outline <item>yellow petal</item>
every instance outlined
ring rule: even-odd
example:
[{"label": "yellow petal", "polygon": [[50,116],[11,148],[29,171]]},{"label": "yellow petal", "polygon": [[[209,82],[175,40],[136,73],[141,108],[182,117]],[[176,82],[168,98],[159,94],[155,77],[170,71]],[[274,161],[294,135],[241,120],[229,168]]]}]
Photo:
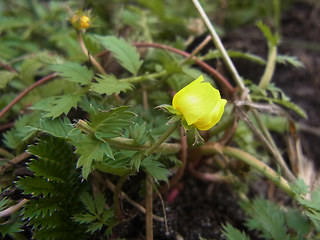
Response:
[{"label": "yellow petal", "polygon": [[225,105],[228,102],[224,99],[220,99],[217,103],[215,107],[205,116],[201,118],[196,122],[193,124],[200,130],[207,130],[211,128],[219,122],[223,114]]},{"label": "yellow petal", "polygon": [[191,125],[207,114],[213,109],[217,102],[217,101],[221,99],[219,91],[211,86],[211,84],[203,81],[202,74],[200,77],[182,89],[174,96],[172,105],[174,109],[178,110],[184,117],[189,125]]}]

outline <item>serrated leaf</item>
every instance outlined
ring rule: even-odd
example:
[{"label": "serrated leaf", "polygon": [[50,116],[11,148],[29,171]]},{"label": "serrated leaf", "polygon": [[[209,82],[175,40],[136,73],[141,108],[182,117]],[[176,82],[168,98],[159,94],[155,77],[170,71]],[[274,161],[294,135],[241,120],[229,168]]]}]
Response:
[{"label": "serrated leaf", "polygon": [[95,196],[94,200],[94,204],[96,209],[96,213],[99,215],[100,215],[104,212],[105,208],[106,201],[103,195],[104,194],[99,193]]},{"label": "serrated leaf", "polygon": [[294,111],[301,116],[305,118],[307,118],[307,115],[305,111],[297,105],[292,102],[290,102],[286,100],[274,98],[267,97],[263,96],[251,95],[252,99],[255,100],[261,100],[270,101],[281,105]]},{"label": "serrated leaf", "polygon": [[22,221],[16,220],[18,221],[6,221],[5,223],[1,223],[0,228],[0,236],[4,237],[1,239],[6,239],[5,237],[6,235],[10,235],[14,233],[21,232],[24,224]]},{"label": "serrated leaf", "polygon": [[[257,55],[251,53],[247,53],[239,51],[231,50],[227,50],[229,57],[234,58],[242,58],[259,64],[264,65],[266,64],[266,61],[261,57]],[[222,56],[219,50],[210,50],[209,52],[202,57],[200,58],[203,60],[215,59],[223,57]]]},{"label": "serrated leaf", "polygon": [[34,58],[27,58],[22,64],[20,72],[21,78],[25,82],[28,84],[34,83],[33,82],[35,77],[41,67],[43,67],[44,64],[39,62],[38,59]]},{"label": "serrated leaf", "polygon": [[17,186],[24,191],[24,194],[32,194],[36,196],[37,196],[41,194],[44,196],[48,196],[48,194],[56,194],[56,195],[60,194],[59,190],[59,184],[57,183],[52,182],[47,179],[45,179],[34,177],[27,177],[23,178],[19,178],[19,181],[17,182]]},{"label": "serrated leaf", "polygon": [[5,88],[8,82],[10,82],[16,75],[17,77],[17,74],[9,71],[0,71],[0,89]]},{"label": "serrated leaf", "polygon": [[71,94],[67,94],[60,96],[56,96],[47,98],[40,101],[34,104],[31,108],[34,109],[41,110],[47,112],[44,116],[45,117],[49,117],[56,118],[62,114],[67,114],[70,110],[73,107],[77,107],[78,102],[80,102],[83,95],[83,92],[78,92],[76,93]]},{"label": "serrated leaf", "polygon": [[308,193],[309,191],[309,187],[303,180],[303,179],[298,178],[300,179],[297,179],[295,183],[291,184],[291,188],[294,192],[296,195],[300,195],[300,194],[304,195]]},{"label": "serrated leaf", "polygon": [[116,137],[120,135],[124,128],[129,127],[133,123],[132,118],[137,115],[132,112],[128,111],[129,106],[122,106],[120,107],[114,108],[105,111],[100,109],[97,113],[93,108],[90,112],[91,123],[88,124],[96,131],[95,135],[98,139],[103,140],[103,138],[109,138]]},{"label": "serrated leaf", "polygon": [[286,234],[287,230],[285,223],[285,216],[283,211],[275,204],[263,199],[254,199],[251,203],[243,204],[242,207],[250,216],[250,217],[247,221],[246,225],[248,226],[250,230],[258,230],[262,231],[261,236],[266,239],[270,239],[289,240],[289,236]]},{"label": "serrated leaf", "polygon": [[91,81],[93,76],[93,72],[86,67],[74,62],[67,62],[65,63],[51,66],[50,69],[59,73],[59,75],[63,77],[67,80],[73,82],[79,83],[83,85],[89,84]]},{"label": "serrated leaf", "polygon": [[24,209],[24,218],[29,220],[35,218],[39,217],[42,218],[46,216],[51,215],[56,211],[58,211],[60,210],[59,203],[56,198],[46,197],[48,198],[41,198],[33,200],[32,204],[27,204]]},{"label": "serrated leaf", "polygon": [[149,156],[142,161],[141,165],[147,173],[148,173],[157,181],[164,181],[168,183],[168,177],[170,173],[165,167],[162,163],[154,159],[154,156]]},{"label": "serrated leaf", "polygon": [[106,142],[100,141],[97,139],[87,135],[83,136],[78,142],[75,143],[76,149],[77,147],[76,153],[80,155],[80,156],[77,163],[77,168],[82,167],[82,174],[83,178],[87,178],[91,170],[91,166],[94,160],[95,161],[102,161],[104,158],[106,156],[113,159],[113,155],[112,151],[110,147]]},{"label": "serrated leaf", "polygon": [[97,83],[92,83],[90,90],[93,91],[94,91],[100,94],[105,94],[110,95],[114,93],[115,94],[119,94],[120,92],[124,92],[132,89],[132,84],[131,84],[127,82],[121,82],[116,79],[114,75],[109,75],[105,76],[105,75],[98,74],[98,77],[95,77],[95,81],[96,79]]},{"label": "serrated leaf", "polygon": [[271,29],[265,24],[261,21],[258,21],[257,26],[261,31],[265,37],[268,41],[270,43],[274,46],[276,46],[278,43],[279,39],[278,34],[272,34]]},{"label": "serrated leaf", "polygon": [[53,136],[61,138],[67,138],[71,130],[73,130],[73,128],[72,124],[68,118],[66,117],[61,117],[63,118],[58,118],[54,119],[46,118],[40,119],[40,123],[38,128],[32,128],[34,129],[42,131],[52,135]]},{"label": "serrated leaf", "polygon": [[106,37],[95,35],[96,39],[107,49],[111,51],[112,55],[116,58],[121,65],[123,67],[134,75],[137,75],[137,73],[143,62],[143,61],[140,60],[140,56],[137,50],[131,45],[121,38],[117,38],[113,36],[106,36]]},{"label": "serrated leaf", "polygon": [[296,58],[298,57],[293,56],[281,55],[277,55],[276,61],[279,63],[284,64],[288,63],[297,68],[303,68],[304,66],[304,65],[301,61]]},{"label": "serrated leaf", "polygon": [[250,237],[249,237],[243,232],[233,227],[231,224],[227,223],[227,224],[223,226],[223,233],[227,239],[228,240],[250,240]]},{"label": "serrated leaf", "polygon": [[90,213],[95,214],[96,210],[95,212],[95,207],[94,202],[92,198],[89,194],[90,193],[84,192],[80,197],[81,202],[82,202]]},{"label": "serrated leaf", "polygon": [[304,239],[301,237],[309,233],[310,229],[311,228],[310,223],[305,216],[301,215],[303,214],[297,210],[293,210],[289,209],[285,212],[286,220],[288,227],[296,231],[298,235],[298,239]]}]

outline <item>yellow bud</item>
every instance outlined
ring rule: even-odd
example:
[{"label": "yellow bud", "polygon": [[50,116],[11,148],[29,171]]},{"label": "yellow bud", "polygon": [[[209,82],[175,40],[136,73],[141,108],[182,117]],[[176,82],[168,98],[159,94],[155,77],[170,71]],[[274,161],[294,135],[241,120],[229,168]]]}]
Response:
[{"label": "yellow bud", "polygon": [[201,76],[179,91],[174,97],[172,103],[173,108],[179,112],[183,117],[186,121],[188,125],[193,125],[200,130],[207,130],[217,124],[221,118],[224,111],[224,107],[227,102],[225,99],[221,99],[220,92],[216,89],[209,83],[204,81],[202,74]]},{"label": "yellow bud", "polygon": [[74,28],[78,29],[79,30],[84,30],[89,28],[90,26],[90,18],[87,16],[85,15],[81,15],[77,14],[72,17],[71,22]]}]

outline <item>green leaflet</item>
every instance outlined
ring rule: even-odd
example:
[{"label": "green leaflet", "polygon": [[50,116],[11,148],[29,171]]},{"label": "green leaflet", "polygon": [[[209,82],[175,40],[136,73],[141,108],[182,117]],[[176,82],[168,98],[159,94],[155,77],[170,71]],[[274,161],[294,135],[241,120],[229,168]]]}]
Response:
[{"label": "green leaflet", "polygon": [[101,193],[97,194],[94,199],[87,193],[83,193],[80,198],[85,207],[85,212],[81,214],[77,214],[74,216],[74,220],[79,223],[87,225],[87,232],[93,233],[94,232],[102,229],[103,226],[106,226],[105,235],[109,235],[113,227],[116,223],[114,214],[114,210],[111,208],[105,210],[106,200]]},{"label": "green leaflet", "polygon": [[246,224],[250,230],[256,229],[262,232],[261,236],[265,239],[285,240],[289,240],[289,235],[286,234],[287,230],[285,219],[284,211],[281,211],[280,207],[275,204],[263,199],[258,198],[250,202],[243,203],[241,207],[251,216],[248,218]]},{"label": "green leaflet", "polygon": [[132,84],[125,82],[121,82],[116,79],[114,75],[109,75],[105,76],[105,75],[98,74],[98,77],[93,78],[98,82],[96,83],[92,83],[90,91],[94,91],[100,94],[105,94],[110,95],[114,93],[115,94],[119,94],[120,92],[124,92],[132,89]]},{"label": "green leaflet", "polygon": [[250,237],[249,237],[243,232],[235,228],[231,225],[228,222],[227,224],[223,226],[224,231],[223,232],[223,233],[227,239],[228,240],[250,240]]},{"label": "green leaflet", "polygon": [[77,147],[76,153],[80,155],[79,159],[77,163],[77,168],[82,167],[82,174],[83,178],[87,178],[91,170],[91,166],[94,160],[96,162],[103,161],[104,157],[106,156],[113,159],[113,154],[111,149],[109,145],[105,142],[99,140],[91,136],[87,135],[83,135],[78,141],[73,144]]},{"label": "green leaflet", "polygon": [[37,157],[37,159],[32,159],[28,165],[30,170],[34,171],[34,176],[31,177],[19,178],[16,184],[19,188],[23,190],[25,194],[32,194],[30,202],[24,206],[23,217],[29,227],[32,228],[33,234],[36,239],[73,239],[71,238],[81,239],[85,238],[84,229],[72,220],[73,215],[80,212],[83,207],[78,197],[84,189],[84,185],[75,167],[75,159],[72,146],[63,139],[45,135],[39,139],[38,145],[31,145],[28,149],[29,152]]},{"label": "green leaflet", "polygon": [[74,62],[66,62],[66,63],[54,65],[51,66],[50,69],[59,73],[59,75],[63,77],[67,80],[73,82],[80,83],[81,85],[85,85],[90,83],[92,79],[93,75],[93,72],[86,67]]},{"label": "green leaflet", "polygon": [[113,108],[109,110],[101,110],[97,111],[93,108],[91,108],[90,115],[91,122],[89,124],[95,131],[95,136],[99,139],[103,141],[102,137],[103,138],[110,138],[120,136],[124,128],[128,127],[133,124],[133,119],[136,115],[132,112],[128,111],[129,106],[120,106],[122,107]]},{"label": "green leaflet", "polygon": [[11,81],[16,75],[17,77],[17,74],[9,71],[0,71],[0,89],[2,89],[6,87],[7,83]]},{"label": "green leaflet", "polygon": [[47,112],[44,116],[45,117],[51,117],[54,119],[64,113],[64,114],[68,114],[68,113],[72,107],[77,107],[78,102],[80,102],[84,92],[82,91],[74,93],[68,94],[67,94],[60,96],[55,96],[47,98],[46,98],[34,104],[31,108]]},{"label": "green leaflet", "polygon": [[123,67],[134,75],[137,75],[137,73],[141,66],[143,62],[144,61],[140,60],[140,56],[137,50],[123,39],[121,38],[117,38],[113,36],[103,36],[95,35],[95,38],[107,49],[112,52],[113,55],[118,61],[121,65]]},{"label": "green leaflet", "polygon": [[141,165],[147,173],[148,173],[157,181],[164,181],[168,183],[168,176],[170,173],[161,162],[157,161],[157,156],[150,156],[146,158],[141,162]]},{"label": "green leaflet", "polygon": [[69,135],[70,131],[74,129],[69,119],[65,117],[61,117],[63,118],[58,118],[54,119],[44,118],[40,119],[40,122],[39,127],[35,128],[32,128],[32,129],[41,131],[52,135],[53,136],[63,138],[67,138]]}]

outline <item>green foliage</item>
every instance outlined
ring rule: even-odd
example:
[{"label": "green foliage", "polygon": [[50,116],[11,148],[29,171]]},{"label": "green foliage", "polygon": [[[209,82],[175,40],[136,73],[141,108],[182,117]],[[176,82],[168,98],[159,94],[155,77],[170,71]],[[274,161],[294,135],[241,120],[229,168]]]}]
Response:
[{"label": "green foliage", "polygon": [[33,113],[33,114],[25,115],[20,116],[16,121],[14,127],[7,131],[3,134],[4,140],[5,145],[9,148],[18,150],[19,151],[25,146],[32,137],[34,133],[34,132],[31,128],[27,127],[31,125],[33,126],[37,126],[38,124],[39,113]]},{"label": "green foliage", "polygon": [[293,56],[281,55],[277,55],[276,62],[277,60],[277,63],[285,64],[288,63],[297,68],[301,68],[305,66],[304,65],[301,61],[296,58],[298,57]]},{"label": "green foliage", "polygon": [[45,117],[49,117],[56,118],[62,114],[68,114],[71,108],[76,107],[77,107],[77,105],[81,100],[82,95],[83,97],[83,91],[79,91],[81,92],[77,92],[60,96],[56,96],[47,98],[40,101],[33,105],[32,109],[40,110],[43,111],[48,112],[43,116]]},{"label": "green foliage", "polygon": [[276,33],[273,34],[271,31],[271,29],[265,24],[261,21],[258,21],[257,25],[258,27],[261,31],[270,44],[273,44],[271,45],[276,46],[278,44],[279,38],[278,34]]},{"label": "green foliage", "polygon": [[307,115],[305,111],[300,107],[292,102],[288,96],[279,88],[274,85],[274,83],[270,83],[267,87],[266,91],[259,88],[259,87],[253,84],[249,85],[249,88],[252,92],[251,96],[253,100],[260,101],[258,100],[263,100],[268,102],[271,104],[275,103],[283,106],[294,111],[301,116],[307,119]]},{"label": "green foliage", "polygon": [[74,129],[69,119],[65,117],[63,117],[59,118],[51,119],[47,118],[43,118],[39,120],[39,126],[37,127],[32,127],[32,129],[47,133],[53,136],[61,138],[65,138],[69,137],[70,132]]},{"label": "green foliage", "polygon": [[1,89],[5,88],[9,81],[10,82],[15,76],[16,78],[17,74],[9,71],[0,71],[0,89]]},{"label": "green foliage", "polygon": [[136,49],[133,47],[123,39],[121,38],[117,38],[113,36],[109,36],[105,37],[96,35],[96,39],[107,49],[112,52],[113,55],[118,61],[121,65],[123,67],[134,75],[138,75],[137,74],[143,62],[144,61],[140,60],[140,56]]},{"label": "green foliage", "polygon": [[70,238],[85,239],[82,229],[73,221],[71,217],[82,209],[82,205],[77,196],[84,191],[79,174],[75,168],[75,159],[71,145],[67,143],[62,139],[47,136],[42,138],[38,144],[30,146],[28,150],[30,153],[37,157],[37,159],[32,159],[28,165],[30,170],[34,171],[34,176],[20,178],[16,183],[18,187],[24,191],[24,194],[31,194],[32,198],[23,211],[23,218],[27,221],[29,226],[33,228],[34,236],[37,239],[61,239]]},{"label": "green foliage", "polygon": [[[262,65],[266,64],[266,61],[261,57],[251,53],[247,53],[239,51],[232,50],[228,50],[227,52],[230,58],[242,58]],[[214,59],[218,59],[222,57],[221,53],[217,50],[210,50],[209,52],[202,57],[200,57],[204,60]]]},{"label": "green foliage", "polygon": [[[241,206],[249,216],[247,219],[246,224],[251,230],[258,230],[262,233],[259,235],[265,239],[302,239],[304,235],[310,231],[311,224],[304,215],[300,212],[294,209],[290,208],[283,209],[279,206],[269,201],[260,198],[256,198],[250,202],[243,202]],[[288,234],[290,231],[290,235]]]},{"label": "green foliage", "polygon": [[251,230],[256,229],[262,232],[261,236],[265,239],[273,239],[278,240],[283,239],[281,240],[289,239],[289,237],[286,233],[287,230],[285,226],[285,215],[278,206],[268,201],[261,199],[255,199],[249,204],[245,204],[241,206],[250,214],[250,218],[248,219],[246,224]]},{"label": "green foliage", "polygon": [[133,122],[133,118],[136,115],[132,112],[128,111],[129,107],[127,106],[122,106],[120,107],[114,108],[107,110],[97,110],[91,107],[90,116],[90,121],[89,126],[95,130],[95,135],[98,139],[103,140],[103,138],[111,138],[119,136],[122,134],[123,129],[129,127]]},{"label": "green foliage", "polygon": [[228,223],[227,224],[223,226],[224,231],[223,232],[225,236],[228,240],[250,240],[250,239],[245,233],[238,230]]},{"label": "green foliage", "polygon": [[79,83],[83,85],[89,84],[91,81],[93,76],[93,72],[85,67],[86,66],[81,66],[80,64],[71,62],[51,66],[50,69],[59,73],[60,76],[69,81]]},{"label": "green foliage", "polygon": [[77,163],[77,168],[82,167],[82,174],[83,178],[87,178],[91,170],[91,166],[93,162],[94,161],[98,162],[103,160],[105,156],[114,159],[113,154],[111,149],[108,143],[99,140],[89,135],[85,135],[80,139],[76,142],[73,144],[77,147],[76,153],[80,155],[79,159]]},{"label": "green foliage", "polygon": [[98,82],[96,83],[92,83],[91,88],[91,90],[96,92],[100,94],[105,94],[109,95],[114,94],[119,94],[120,92],[124,92],[132,89],[132,85],[129,83],[125,82],[121,82],[116,79],[113,75],[108,75],[106,76],[99,74],[98,77],[93,78]]},{"label": "green foliage", "polygon": [[97,194],[94,199],[87,193],[83,193],[80,198],[86,209],[86,212],[79,214],[75,215],[73,219],[81,224],[85,224],[87,229],[86,231],[92,233],[96,231],[100,230],[104,227],[107,227],[104,234],[107,236],[112,233],[112,228],[116,223],[114,214],[114,210],[110,208],[105,210],[105,204],[106,200],[102,194]]},{"label": "green foliage", "polygon": [[157,155],[159,156],[152,157],[148,157],[146,158],[142,161],[141,165],[147,173],[148,173],[157,181],[166,181],[168,184],[168,178],[169,172],[165,167],[158,159],[161,156]]}]

